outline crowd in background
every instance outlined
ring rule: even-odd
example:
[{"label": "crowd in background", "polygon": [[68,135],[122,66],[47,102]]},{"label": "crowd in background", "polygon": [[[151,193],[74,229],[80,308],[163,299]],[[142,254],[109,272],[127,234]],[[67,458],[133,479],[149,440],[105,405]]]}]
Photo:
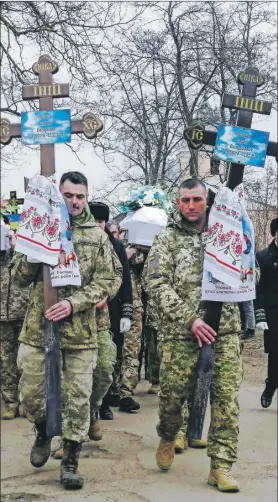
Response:
[{"label": "crowd in background", "polygon": [[[63,359],[63,435],[60,448],[54,454],[55,458],[61,458],[61,481],[65,488],[81,488],[84,479],[77,473],[78,459],[82,443],[89,438],[97,441],[103,438],[99,420],[113,420],[113,407],[130,414],[139,410],[141,406],[134,397],[134,391],[141,377],[143,364],[145,377],[150,383],[149,394],[159,394],[159,416],[158,434],[161,438],[157,454],[157,463],[162,470],[169,470],[174,454],[184,450],[188,443],[186,436],[187,422],[191,400],[170,376],[169,364],[179,367],[181,359],[188,367],[188,376],[193,370],[192,362],[197,358],[195,335],[200,344],[215,341],[216,334],[204,323],[193,328],[197,318],[191,316],[188,305],[198,297],[198,285],[194,283],[194,274],[199,273],[198,236],[203,230],[191,223],[192,209],[187,213],[186,200],[181,194],[197,192],[206,205],[206,193],[203,184],[197,181],[181,185],[178,211],[171,217],[166,231],[156,238],[151,250],[129,243],[118,222],[110,219],[109,206],[102,202],[87,202],[87,179],[80,173],[66,173],[61,180],[60,187],[70,214],[75,246],[84,283],[79,293],[71,288],[61,288],[60,301],[44,314],[49,319],[62,321],[61,344]],[[23,404],[23,414],[37,426],[37,437],[31,453],[31,464],[40,468],[49,458],[51,441],[46,434],[45,412],[43,384],[44,380],[42,332],[43,305],[41,264],[32,262],[28,257],[13,252],[17,236],[9,227],[8,216],[1,215],[1,394],[6,407],[1,419],[10,420],[19,416],[19,405]],[[265,350],[268,354],[268,372],[264,391],[261,397],[261,404],[265,409],[271,404],[274,393],[278,386],[277,369],[278,352],[277,331],[278,305],[278,217],[271,222],[271,234],[273,239],[267,248],[257,253],[258,275],[256,301],[238,303],[241,323],[240,334],[231,328],[235,338],[242,342],[255,337],[256,327],[264,331]],[[209,437],[209,455],[214,459],[209,483],[221,486],[216,469],[227,468],[237,457],[230,443],[227,447],[229,453],[221,454],[215,448],[217,432],[213,424]],[[176,264],[171,263],[171,255],[180,255],[180,276],[176,277]],[[233,352],[232,339],[219,336],[217,342],[230,343],[230,357]],[[207,447],[207,441],[199,440],[193,447]],[[177,344],[176,340],[186,335],[187,345]],[[226,321],[228,325],[234,317],[228,308]],[[82,368],[88,376],[85,384],[80,375]],[[185,264],[190,268],[192,275],[189,280]],[[182,383],[184,389],[190,389],[187,380]],[[231,491],[238,491],[238,485],[234,482]],[[187,353],[181,353],[180,346],[186,347]],[[237,426],[231,422],[230,429],[235,431]],[[180,286],[188,293],[178,293]],[[169,337],[169,331],[176,334],[176,338]],[[33,369],[37,367],[36,384]],[[73,426],[73,417],[77,417]]]}]

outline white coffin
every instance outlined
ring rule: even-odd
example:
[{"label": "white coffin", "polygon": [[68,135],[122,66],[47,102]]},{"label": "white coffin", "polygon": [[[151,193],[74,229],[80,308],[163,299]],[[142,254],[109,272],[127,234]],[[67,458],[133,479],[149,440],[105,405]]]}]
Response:
[{"label": "white coffin", "polygon": [[129,244],[134,244],[151,247],[155,236],[165,229],[167,224],[167,214],[163,209],[145,206],[135,212],[128,214],[125,219],[121,223],[121,228],[128,230],[127,237]]}]

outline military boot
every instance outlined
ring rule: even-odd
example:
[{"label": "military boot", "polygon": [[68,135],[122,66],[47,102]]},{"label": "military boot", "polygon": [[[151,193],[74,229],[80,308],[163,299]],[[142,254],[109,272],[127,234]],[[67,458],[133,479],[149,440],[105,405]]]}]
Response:
[{"label": "military boot", "polygon": [[11,420],[17,418],[19,415],[19,405],[17,404],[7,404],[6,406],[6,410],[3,415],[2,418],[4,420]]},{"label": "military boot", "polygon": [[211,468],[208,480],[208,484],[212,486],[216,486],[220,492],[236,492],[240,491],[240,487],[237,481],[232,477],[231,473],[232,463],[226,462],[218,466],[212,460],[211,464]]},{"label": "military boot", "polygon": [[128,396],[126,397],[122,397],[120,398],[120,402],[119,411],[130,413],[131,412],[136,411],[140,409],[140,404],[132,399],[132,397]]},{"label": "military boot", "polygon": [[188,444],[190,448],[197,449],[203,449],[207,447],[207,441],[203,439],[190,439],[192,440],[188,440]]},{"label": "military boot", "polygon": [[120,401],[120,395],[118,394],[110,394],[109,397],[108,401],[108,405],[112,407],[119,407]]},{"label": "military boot", "polygon": [[92,414],[90,418],[90,425],[88,433],[88,436],[91,440],[98,441],[102,439],[102,434],[98,419],[97,418],[97,414]]},{"label": "military boot", "polygon": [[177,436],[176,438],[175,445],[175,453],[182,453],[188,447],[188,443],[184,433],[180,431]]},{"label": "military boot", "polygon": [[148,394],[155,395],[157,395],[160,389],[160,388],[159,384],[152,384],[148,391]]},{"label": "military boot", "polygon": [[61,483],[65,489],[82,489],[84,482],[82,476],[77,473],[78,465],[79,458],[82,447],[81,443],[75,441],[65,440],[63,446],[63,457],[61,462],[60,475],[60,479]]},{"label": "military boot", "polygon": [[157,449],[156,456],[156,462],[158,466],[161,470],[169,470],[173,462],[175,454],[175,441],[167,441],[161,438]]},{"label": "military boot", "polygon": [[30,459],[31,464],[35,467],[39,468],[43,466],[47,461],[50,455],[51,451],[51,444],[52,438],[47,437],[46,432],[46,421],[44,421],[39,424],[35,424],[36,432],[36,437],[35,441],[31,450]]},{"label": "military boot", "polygon": [[102,420],[113,420],[114,418],[113,413],[111,409],[106,403],[102,403],[102,404],[99,410],[99,415]]}]

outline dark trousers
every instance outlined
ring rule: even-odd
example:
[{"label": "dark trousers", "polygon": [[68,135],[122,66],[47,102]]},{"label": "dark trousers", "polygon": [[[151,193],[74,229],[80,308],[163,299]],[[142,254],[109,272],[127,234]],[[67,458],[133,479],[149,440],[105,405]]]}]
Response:
[{"label": "dark trousers", "polygon": [[268,369],[267,378],[269,387],[273,390],[276,390],[278,387],[278,350],[271,350],[268,355]]}]

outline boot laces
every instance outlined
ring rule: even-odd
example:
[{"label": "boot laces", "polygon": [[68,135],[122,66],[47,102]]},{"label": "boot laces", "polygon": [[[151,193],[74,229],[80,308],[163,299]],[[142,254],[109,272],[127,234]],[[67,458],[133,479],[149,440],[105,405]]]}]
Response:
[{"label": "boot laces", "polygon": [[173,443],[171,442],[164,442],[163,445],[163,450],[165,454],[168,454],[172,452],[173,450]]},{"label": "boot laces", "polygon": [[67,466],[67,471],[72,473],[75,474],[76,472],[76,468],[74,464],[75,463],[68,463]]},{"label": "boot laces", "polygon": [[77,473],[76,472],[76,467],[77,469],[75,455],[73,452],[69,454],[67,465],[67,471],[72,473],[73,474]]},{"label": "boot laces", "polygon": [[47,438],[37,429],[35,425],[34,425],[32,429],[33,432],[35,432],[36,438],[36,440],[35,441],[37,446],[42,446],[46,440]]},{"label": "boot laces", "polygon": [[228,467],[222,467],[221,469],[224,474],[229,480],[233,480],[233,478],[231,474],[230,468]]}]

